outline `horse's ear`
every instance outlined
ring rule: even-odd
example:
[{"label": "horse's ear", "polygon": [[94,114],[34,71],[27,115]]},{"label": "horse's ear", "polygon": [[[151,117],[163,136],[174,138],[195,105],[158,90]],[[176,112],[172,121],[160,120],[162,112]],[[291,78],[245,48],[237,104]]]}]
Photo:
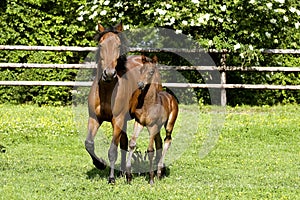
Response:
[{"label": "horse's ear", "polygon": [[147,59],[145,55],[144,54],[140,55],[142,56],[142,63],[146,63],[147,61]]},{"label": "horse's ear", "polygon": [[98,30],[99,32],[103,32],[105,29],[99,22],[98,24]]},{"label": "horse's ear", "polygon": [[122,32],[123,30],[123,25],[121,21],[119,24],[118,24],[114,27],[117,32]]},{"label": "horse's ear", "polygon": [[155,63],[159,62],[158,61],[158,59],[156,55],[154,55],[153,59],[152,57],[152,62]]}]

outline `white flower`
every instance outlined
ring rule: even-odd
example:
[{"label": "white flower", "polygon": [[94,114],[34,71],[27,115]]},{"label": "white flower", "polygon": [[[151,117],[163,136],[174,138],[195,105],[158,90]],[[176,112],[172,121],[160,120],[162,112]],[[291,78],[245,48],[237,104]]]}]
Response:
[{"label": "white flower", "polygon": [[199,4],[199,0],[192,0],[192,3],[197,4]]},{"label": "white flower", "polygon": [[79,21],[83,21],[83,16],[81,16],[76,19]]},{"label": "white flower", "polygon": [[224,20],[222,18],[218,18],[218,21],[221,23],[223,23]]},{"label": "white flower", "polygon": [[283,4],[285,3],[285,0],[274,0],[277,2]]},{"label": "white flower", "polygon": [[117,20],[114,16],[111,20],[113,22],[115,22]]},{"label": "white flower", "polygon": [[224,11],[222,12],[226,11],[226,5],[222,5],[224,6],[220,6],[221,11]]},{"label": "white flower", "polygon": [[118,7],[122,7],[123,5],[121,1],[118,2],[113,6]]},{"label": "white flower", "polygon": [[286,23],[287,21],[288,23],[289,19],[288,17],[284,15],[284,16],[283,18]]},{"label": "white flower", "polygon": [[187,24],[188,26],[188,23],[185,19],[184,21],[183,19],[182,24],[186,26]]},{"label": "white flower", "polygon": [[290,7],[289,9],[291,13],[292,11],[292,13],[296,12],[296,9],[294,7]]},{"label": "white flower", "polygon": [[295,22],[295,27],[297,30],[300,26],[300,23],[298,22],[296,24]]},{"label": "white flower", "polygon": [[[96,17],[97,15],[97,11],[94,11],[92,15],[89,16],[89,19],[92,19]],[[100,14],[101,14],[101,13],[100,12]]]},{"label": "white flower", "polygon": [[100,13],[101,16],[103,16],[107,14],[107,11],[106,10],[102,10]]},{"label": "white flower", "polygon": [[175,33],[178,34],[182,34],[182,30],[176,30]]},{"label": "white flower", "polygon": [[274,43],[277,44],[278,44],[278,39],[274,39]]},{"label": "white flower", "polygon": [[160,8],[156,9],[156,12],[161,15],[165,15],[167,11],[162,9],[158,9]]},{"label": "white flower", "polygon": [[300,10],[297,9],[296,12],[299,17],[300,15]]},{"label": "white flower", "polygon": [[171,17],[169,22],[166,23],[166,25],[173,25],[175,22],[175,18],[173,17]]},{"label": "white flower", "polygon": [[92,6],[91,10],[94,11],[98,6],[99,5],[96,5]]},{"label": "white flower", "polygon": [[244,58],[244,54],[242,53],[240,53],[239,56],[243,59]]},{"label": "white flower", "polygon": [[93,4],[97,4],[98,0],[94,0],[93,3]]},{"label": "white flower", "polygon": [[265,32],[266,37],[269,38],[271,37],[271,33],[267,32]]},{"label": "white flower", "polygon": [[266,7],[267,5],[268,9],[272,9],[272,5],[274,4],[270,3],[266,3]]},{"label": "white flower", "polygon": [[250,4],[254,4],[255,2],[255,0],[250,0],[249,2]]},{"label": "white flower", "polygon": [[240,47],[241,47],[239,43],[238,43],[234,45],[234,50],[240,49]]},{"label": "white flower", "polygon": [[124,30],[128,30],[130,28],[129,25],[123,25]]},{"label": "white flower", "polygon": [[270,22],[274,24],[276,24],[277,20],[275,19],[271,19]]},{"label": "white flower", "polygon": [[213,41],[211,40],[209,40],[208,43],[209,46],[212,46],[213,45]]},{"label": "white flower", "polygon": [[103,3],[103,5],[107,5],[111,2],[108,0],[107,0]]},{"label": "white flower", "polygon": [[252,45],[249,45],[249,49],[252,51],[254,49]]},{"label": "white flower", "polygon": [[208,21],[210,17],[210,14],[206,13],[203,17],[205,19],[207,20],[205,21]]},{"label": "white flower", "polygon": [[166,5],[166,9],[168,9],[172,7],[173,6],[167,3]]},{"label": "white flower", "polygon": [[193,26],[195,25],[195,23],[194,19],[192,19],[190,25]]}]

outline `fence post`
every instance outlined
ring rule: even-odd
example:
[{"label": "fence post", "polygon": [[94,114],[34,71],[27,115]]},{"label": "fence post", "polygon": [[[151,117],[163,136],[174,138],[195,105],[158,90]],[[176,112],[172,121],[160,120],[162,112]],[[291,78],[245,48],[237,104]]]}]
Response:
[{"label": "fence post", "polygon": [[222,51],[221,62],[220,61],[222,69],[221,72],[221,86],[222,84],[221,93],[221,106],[226,106],[227,100],[226,94],[226,90],[223,86],[223,84],[226,84],[226,71],[225,73],[226,65],[226,54],[227,54],[226,50],[224,50]]}]

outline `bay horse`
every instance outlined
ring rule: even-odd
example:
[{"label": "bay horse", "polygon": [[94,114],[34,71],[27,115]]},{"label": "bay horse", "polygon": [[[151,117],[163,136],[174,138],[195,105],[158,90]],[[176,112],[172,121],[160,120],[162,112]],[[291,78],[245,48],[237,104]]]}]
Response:
[{"label": "bay horse", "polygon": [[85,142],[85,147],[92,159],[95,166],[101,170],[105,169],[107,165],[104,159],[100,158],[95,154],[94,145],[94,140],[98,129],[104,121],[111,122],[113,129],[113,135],[111,144],[108,153],[110,165],[110,174],[108,180],[109,183],[115,183],[114,171],[118,153],[118,146],[120,143],[121,153],[121,171],[125,172],[126,166],[126,156],[128,148],[128,138],[126,134],[127,121],[131,119],[129,112],[129,105],[132,94],[137,87],[136,84],[139,73],[139,69],[142,65],[142,61],[141,56],[126,56],[126,44],[124,44],[123,27],[121,22],[117,25],[109,28],[105,28],[100,24],[98,24],[98,30],[99,32],[96,38],[98,40],[99,46],[96,56],[97,68],[97,72],[88,96],[88,111],[89,115],[88,122],[88,133]]},{"label": "bay horse", "polygon": [[156,66],[157,64],[157,56],[153,57],[152,61],[148,58],[142,55],[143,66],[140,70],[140,77],[137,83],[138,89],[134,92],[130,101],[130,110],[131,116],[135,119],[133,135],[129,143],[129,152],[128,159],[126,163],[126,174],[127,182],[130,183],[132,179],[131,168],[131,160],[133,152],[136,146],[136,141],[141,130],[146,126],[150,135],[149,144],[147,149],[150,165],[150,182],[151,186],[154,182],[153,160],[154,156],[154,141],[156,144],[156,151],[158,151],[159,146],[157,146],[156,136],[160,135],[160,131],[163,125],[164,125],[166,132],[166,136],[164,140],[164,147],[161,155],[156,154],[158,161],[157,175],[159,179],[162,177],[162,170],[164,166],[163,162],[167,151],[171,144],[172,139],[171,135],[173,130],[178,113],[178,102],[174,96],[162,90],[162,86],[160,82],[160,75]]}]

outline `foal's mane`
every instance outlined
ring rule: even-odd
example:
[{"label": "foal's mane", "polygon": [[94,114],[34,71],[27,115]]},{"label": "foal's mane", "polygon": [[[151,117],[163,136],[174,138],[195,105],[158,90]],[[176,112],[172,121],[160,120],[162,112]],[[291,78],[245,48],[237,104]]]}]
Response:
[{"label": "foal's mane", "polygon": [[[94,37],[94,39],[98,42],[99,42],[102,37],[107,33],[111,32],[112,33],[117,34],[120,39],[121,43],[120,50],[120,57],[118,58],[118,62],[116,68],[117,71],[127,70],[126,69],[127,54],[128,50],[127,45],[127,41],[124,34],[116,29],[116,27],[112,26],[111,26],[102,31],[98,31]],[[96,53],[96,63],[98,63],[100,57],[99,57],[101,49],[100,45],[98,44],[98,47]]]}]

